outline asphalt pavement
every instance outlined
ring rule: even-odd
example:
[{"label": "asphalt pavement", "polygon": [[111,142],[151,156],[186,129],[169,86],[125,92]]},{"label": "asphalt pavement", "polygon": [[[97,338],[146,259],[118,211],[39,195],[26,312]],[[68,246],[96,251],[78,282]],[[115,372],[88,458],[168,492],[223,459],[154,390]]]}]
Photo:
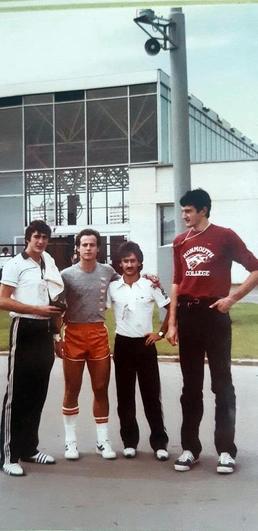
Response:
[{"label": "asphalt pavement", "polygon": [[[205,381],[205,412],[201,427],[203,450],[200,461],[190,472],[181,473],[173,470],[173,463],[180,450],[180,432],[181,412],[179,402],[181,387],[180,365],[176,363],[160,363],[164,416],[170,440],[169,444],[170,460],[166,462],[157,462],[148,443],[149,430],[145,419],[141,402],[137,394],[137,407],[141,436],[138,455],[135,459],[128,460],[123,457],[117,418],[113,368],[110,389],[110,431],[113,444],[118,453],[118,459],[109,462],[95,453],[95,428],[91,410],[92,397],[89,379],[86,372],[80,399],[81,408],[78,426],[78,435],[81,457],[79,461],[69,462],[64,459],[63,429],[61,412],[63,381],[61,360],[57,359],[53,368],[48,397],[42,417],[39,448],[55,456],[58,464],[50,466],[25,463],[26,477],[16,478],[0,473],[0,530],[27,530],[147,531],[258,531],[258,367],[234,366],[232,370],[237,394],[237,428],[236,441],[239,448],[236,471],[233,475],[221,476],[216,473],[217,458],[213,444],[214,398],[210,390],[210,381],[207,366]],[[7,366],[7,357],[0,357],[0,400],[3,398]]]}]

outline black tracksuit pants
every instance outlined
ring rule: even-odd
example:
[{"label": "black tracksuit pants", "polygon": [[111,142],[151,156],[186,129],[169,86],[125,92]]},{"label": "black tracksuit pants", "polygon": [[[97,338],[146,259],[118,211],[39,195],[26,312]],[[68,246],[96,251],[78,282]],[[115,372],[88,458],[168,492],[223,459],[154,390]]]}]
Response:
[{"label": "black tracksuit pants", "polygon": [[183,386],[181,400],[183,419],[181,431],[182,449],[191,451],[197,459],[202,448],[199,438],[199,427],[203,413],[203,394],[204,362],[205,354],[207,355],[211,378],[211,389],[215,396],[215,446],[218,453],[228,452],[234,459],[237,449],[234,443],[236,399],[231,374],[231,322],[229,314],[224,314],[215,309],[209,309],[209,301],[200,303],[190,302],[178,302],[178,321],[180,360],[183,379]]},{"label": "black tracksuit pants", "polygon": [[145,346],[146,338],[133,338],[122,336],[117,334],[115,340],[114,357],[118,407],[118,413],[120,421],[120,433],[125,447],[130,447],[137,448],[139,440],[139,429],[136,417],[135,391],[136,377],[138,377],[139,386],[144,407],[145,414],[151,430],[150,439],[150,445],[154,451],[167,448],[168,438],[163,421],[162,407],[160,397],[160,382],[157,358],[157,353],[155,345]]},{"label": "black tracksuit pants", "polygon": [[23,318],[17,317],[12,322],[10,333],[10,350],[8,362],[8,379],[6,392],[3,403],[1,426],[1,464],[17,462],[21,457],[30,457],[37,453],[38,437],[38,432],[41,414],[45,401],[47,393],[50,373],[54,360],[53,333],[51,329],[49,320]]}]

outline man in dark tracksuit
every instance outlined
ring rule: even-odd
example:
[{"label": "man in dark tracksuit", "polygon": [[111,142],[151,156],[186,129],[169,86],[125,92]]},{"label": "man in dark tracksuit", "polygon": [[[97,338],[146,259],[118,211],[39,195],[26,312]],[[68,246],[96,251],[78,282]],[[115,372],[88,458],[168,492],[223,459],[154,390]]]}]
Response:
[{"label": "man in dark tracksuit", "polygon": [[49,303],[49,285],[46,278],[48,273],[57,284],[57,291],[61,292],[63,288],[61,277],[52,258],[45,251],[51,233],[50,227],[43,222],[34,220],[25,231],[26,250],[9,261],[4,267],[0,290],[0,308],[11,312],[12,321],[10,333],[10,350],[8,362],[8,377],[6,393],[4,398],[1,425],[1,468],[7,474],[13,476],[24,476],[24,471],[19,462],[21,460],[44,464],[51,464],[55,462],[53,457],[38,451],[38,432],[41,414],[47,394],[49,378],[54,359],[54,351],[53,330],[50,317],[57,317],[60,313],[60,309]]},{"label": "man in dark tracksuit", "polygon": [[[183,387],[181,399],[183,418],[181,434],[183,452],[173,465],[177,471],[189,471],[198,459],[202,448],[199,438],[199,427],[203,413],[203,398],[204,358],[207,354],[211,377],[211,386],[216,398],[215,421],[215,444],[218,455],[217,473],[228,474],[234,471],[237,449],[234,442],[235,426],[235,395],[231,373],[231,322],[228,312],[231,306],[254,288],[258,281],[258,261],[235,232],[230,229],[218,226],[209,222],[211,203],[210,195],[202,189],[188,191],[181,199],[182,215],[188,230],[176,237],[173,243],[174,253],[174,277],[172,290],[168,337],[169,341],[174,345],[179,341],[180,360],[183,379]],[[231,270],[232,260],[242,264],[251,274],[234,292],[229,294],[231,283]]]}]

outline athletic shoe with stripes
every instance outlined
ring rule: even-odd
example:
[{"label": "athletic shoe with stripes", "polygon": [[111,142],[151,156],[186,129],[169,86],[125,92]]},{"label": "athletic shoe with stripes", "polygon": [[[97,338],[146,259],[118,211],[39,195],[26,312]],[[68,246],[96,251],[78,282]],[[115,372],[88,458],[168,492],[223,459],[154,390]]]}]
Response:
[{"label": "athletic shoe with stripes", "polygon": [[184,472],[185,471],[189,471],[198,460],[199,459],[195,459],[195,458],[191,451],[187,450],[184,450],[180,457],[175,461],[174,466],[175,470],[178,471]]},{"label": "athletic shoe with stripes", "polygon": [[25,474],[24,470],[23,469],[19,463],[10,463],[8,464],[4,463],[2,469],[5,474],[12,476],[24,476]]},{"label": "athletic shoe with stripes", "polygon": [[98,442],[97,441],[96,448],[96,453],[102,455],[103,458],[106,459],[115,459],[116,457],[116,453],[112,448],[109,440],[104,440],[106,441]]},{"label": "athletic shoe with stripes", "polygon": [[50,455],[46,454],[42,452],[39,452],[33,456],[28,457],[24,457],[23,456],[22,461],[40,464],[55,464],[55,459]]},{"label": "athletic shoe with stripes", "polygon": [[217,466],[217,472],[221,474],[226,474],[233,473],[235,469],[235,459],[232,458],[230,454],[226,452],[222,452],[219,457],[218,463]]}]

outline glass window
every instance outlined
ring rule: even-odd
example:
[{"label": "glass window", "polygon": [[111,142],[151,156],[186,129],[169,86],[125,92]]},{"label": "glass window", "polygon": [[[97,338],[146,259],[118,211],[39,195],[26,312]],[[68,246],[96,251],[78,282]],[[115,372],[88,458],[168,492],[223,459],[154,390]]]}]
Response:
[{"label": "glass window", "polygon": [[[0,196],[0,226],[5,229],[1,231],[1,243],[6,244],[12,253],[14,248],[9,245],[14,243],[14,237],[23,234],[23,199],[22,194],[20,196],[10,197],[6,197]],[[24,247],[19,248],[17,252],[20,252]]]},{"label": "glass window", "polygon": [[0,98],[0,107],[7,107],[14,106],[18,106],[22,104],[22,96],[15,96],[13,97],[8,97]]},{"label": "glass window", "polygon": [[164,245],[171,244],[175,236],[175,218],[174,205],[160,205],[160,230],[161,228],[160,239],[161,245]]},{"label": "glass window", "polygon": [[46,171],[33,171],[25,173],[25,186],[26,208],[26,219],[25,224],[27,225],[35,219],[42,219],[47,223],[51,225],[55,225],[55,212],[54,189],[54,183],[53,172],[45,170]]},{"label": "glass window", "polygon": [[25,124],[25,168],[46,168],[53,167],[53,126],[52,105],[44,105],[40,106],[33,106],[24,108]]},{"label": "glass window", "polygon": [[0,196],[7,195],[23,194],[23,180],[22,173],[14,172],[14,173],[0,174]]},{"label": "glass window", "polygon": [[110,191],[108,194],[108,223],[111,224],[121,223],[125,223],[129,221],[129,202],[128,193],[126,190],[123,195],[119,189],[115,191]]},{"label": "glass window", "polygon": [[170,160],[170,137],[169,124],[170,126],[169,117],[170,105],[167,99],[161,97],[161,131],[160,129],[161,137],[161,162],[164,163],[168,163]]},{"label": "glass window", "polygon": [[76,90],[78,91],[73,90],[75,91],[67,91],[59,92],[55,93],[55,102],[62,102],[71,101],[84,100],[84,90]]},{"label": "glass window", "polygon": [[80,103],[73,103],[56,105],[55,110],[55,134],[56,150],[55,148],[56,164],[57,167],[82,166],[85,164],[85,131],[84,108],[84,102]]},{"label": "glass window", "polygon": [[[2,243],[10,244],[14,243],[14,237],[23,233],[23,178],[22,173],[16,172],[14,173],[0,174],[0,216],[1,238]],[[8,246],[11,252],[14,249]]]},{"label": "glass window", "polygon": [[130,85],[129,88],[129,94],[132,95],[136,95],[152,93],[156,93],[157,91],[157,84],[155,83],[148,83],[144,84],[140,84]]},{"label": "glass window", "polygon": [[107,219],[106,196],[107,196],[106,191],[99,191],[97,192],[90,188],[88,192],[89,202],[89,223],[95,225],[101,224],[105,224],[108,222]]},{"label": "glass window", "polygon": [[157,160],[157,100],[156,96],[143,96],[135,98],[130,98],[130,136],[131,162],[144,162]]},{"label": "glass window", "polygon": [[128,168],[122,167],[106,167],[104,168],[92,168],[88,170],[88,205],[89,210],[88,221],[89,224],[122,223],[128,222],[129,218],[129,196],[128,198],[129,183]]},{"label": "glass window", "polygon": [[189,126],[190,145],[190,158],[191,162],[195,162],[196,160],[196,156],[195,137],[195,124],[194,119],[191,115],[190,117]]},{"label": "glass window", "polygon": [[127,87],[125,86],[117,87],[112,87],[96,89],[91,89],[86,91],[87,100],[88,99],[92,99],[109,98],[122,96],[126,96],[127,94]]},{"label": "glass window", "polygon": [[160,85],[160,90],[161,96],[165,97],[165,98],[170,100],[171,95],[170,92],[171,92],[169,87],[168,87],[162,83]]},{"label": "glass window", "polygon": [[24,96],[23,100],[25,105],[28,104],[48,103],[52,103],[53,99],[53,94],[47,93],[45,94],[35,94]]},{"label": "glass window", "polygon": [[64,170],[57,170],[56,175],[56,187],[57,225],[87,225],[86,212],[86,192],[85,169],[66,169]]},{"label": "glass window", "polygon": [[22,109],[18,107],[16,108],[0,109],[0,170],[11,170],[22,169],[23,164],[22,161]]},{"label": "glass window", "polygon": [[88,165],[110,164],[128,163],[128,129],[127,106],[127,99],[122,99],[93,101],[87,102],[87,133]]}]

